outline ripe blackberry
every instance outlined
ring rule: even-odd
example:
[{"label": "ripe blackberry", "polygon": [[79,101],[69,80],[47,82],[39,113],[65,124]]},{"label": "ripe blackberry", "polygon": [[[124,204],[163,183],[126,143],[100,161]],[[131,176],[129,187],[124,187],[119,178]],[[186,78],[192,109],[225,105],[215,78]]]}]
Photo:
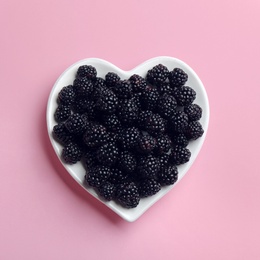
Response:
[{"label": "ripe blackberry", "polygon": [[81,160],[82,154],[82,152],[80,148],[76,143],[71,142],[66,145],[65,146],[62,151],[62,158],[65,162],[66,163],[70,164],[74,164]]},{"label": "ripe blackberry", "polygon": [[101,77],[97,77],[93,80],[92,80],[94,87],[94,88],[102,86],[102,87],[106,87],[106,83],[104,79]]},{"label": "ripe blackberry", "polygon": [[158,90],[160,95],[162,95],[166,94],[172,96],[174,92],[174,89],[170,86],[169,82],[165,82],[161,84],[159,84],[161,85],[157,87]]},{"label": "ripe blackberry", "polygon": [[187,114],[182,111],[178,110],[179,111],[175,111],[175,112],[168,122],[169,122],[169,126],[173,131],[178,132],[180,133],[185,131],[185,130],[188,125],[188,118]]},{"label": "ripe blackberry", "polygon": [[117,168],[113,167],[109,168],[111,169],[111,174],[109,178],[108,179],[109,182],[116,185],[119,184],[125,183],[126,182],[128,178],[128,174],[125,172]]},{"label": "ripe blackberry", "polygon": [[181,86],[183,87],[176,88],[174,92],[174,96],[176,99],[179,106],[187,106],[191,104],[195,100],[196,96],[196,92],[191,87],[187,86]]},{"label": "ripe blackberry", "polygon": [[119,150],[117,146],[113,143],[105,143],[105,144],[98,148],[96,153],[97,157],[97,161],[98,160],[100,164],[108,166],[111,166],[115,164],[118,158],[119,152]]},{"label": "ripe blackberry", "polygon": [[59,142],[64,145],[68,144],[69,143],[74,140],[74,136],[67,130],[64,123],[62,123],[55,125],[53,128],[53,137]]},{"label": "ripe blackberry", "polygon": [[166,119],[170,118],[174,113],[177,107],[177,103],[176,99],[172,96],[165,94],[161,96],[160,96],[157,103],[157,108],[158,114],[162,117]]},{"label": "ripe blackberry", "polygon": [[96,78],[97,74],[96,68],[90,65],[83,65],[79,67],[77,71],[76,76],[78,78],[84,78],[84,77],[92,80]]},{"label": "ripe blackberry", "polygon": [[176,133],[172,138],[172,140],[173,144],[178,146],[185,147],[188,145],[189,141],[185,134],[183,133]]},{"label": "ripe blackberry", "polygon": [[157,157],[159,161],[160,168],[159,171],[165,167],[169,165],[169,161],[170,155],[167,153],[163,153],[165,154],[162,154]]},{"label": "ripe blackberry", "polygon": [[141,102],[141,93],[134,93],[132,99],[131,97],[131,101],[135,103],[139,111],[140,111],[142,107]]},{"label": "ripe blackberry", "polygon": [[79,114],[85,113],[89,106],[90,101],[87,98],[83,97],[77,97],[76,96],[75,101],[72,107],[72,111],[75,113],[81,113]]},{"label": "ripe blackberry", "polygon": [[116,85],[117,83],[118,81],[119,83],[120,78],[116,73],[112,72],[108,72],[105,76],[105,80],[106,84],[108,87],[112,87]]},{"label": "ripe blackberry", "polygon": [[70,133],[78,135],[83,133],[85,131],[86,127],[86,123],[83,119],[80,114],[76,113],[70,116],[65,123],[66,128],[67,128]]},{"label": "ripe blackberry", "polygon": [[71,114],[71,110],[69,106],[67,105],[65,105],[59,104],[56,110],[55,109],[54,117],[57,123],[58,121],[58,123],[66,121],[70,116]]},{"label": "ripe blackberry", "polygon": [[98,85],[94,85],[93,91],[91,97],[92,100],[96,102],[100,97],[106,94],[109,90],[105,85],[100,84]]},{"label": "ripe blackberry", "polygon": [[110,90],[111,91],[107,91],[101,95],[99,99],[98,99],[96,104],[96,108],[102,112],[109,114],[111,114],[115,112],[117,108],[118,104],[118,99],[114,93]]},{"label": "ripe blackberry", "polygon": [[187,114],[190,121],[197,121],[201,118],[202,114],[202,109],[199,105],[195,104],[191,104],[185,107],[184,108],[184,112]]},{"label": "ripe blackberry", "polygon": [[158,91],[155,87],[151,86],[147,86],[143,91],[140,97],[140,100],[142,105],[142,109],[145,110],[149,110],[154,111],[157,107],[157,101],[159,97],[160,96]]},{"label": "ripe blackberry", "polygon": [[105,199],[108,201],[112,200],[114,197],[115,192],[116,190],[116,186],[113,184],[107,181],[108,182],[105,182],[98,187],[99,194]]},{"label": "ripe blackberry", "polygon": [[166,129],[166,120],[162,118],[159,114],[152,114],[146,119],[146,123],[145,127],[146,131],[152,135],[157,135],[161,133],[164,133]]},{"label": "ripe blackberry", "polygon": [[160,170],[157,176],[158,181],[162,186],[169,185],[173,185],[178,179],[178,171],[177,167],[173,165],[170,165],[165,167]]},{"label": "ripe blackberry", "polygon": [[118,110],[118,117],[122,124],[123,125],[128,126],[132,126],[137,120],[139,111],[137,106],[135,102],[131,99],[121,103]]},{"label": "ripe blackberry", "polygon": [[68,86],[63,87],[59,93],[58,96],[58,103],[66,105],[72,105],[74,101],[76,94],[73,86],[72,85],[68,85]]},{"label": "ripe blackberry", "polygon": [[160,168],[159,159],[151,155],[147,155],[149,156],[145,156],[141,157],[139,162],[138,163],[137,170],[139,174],[142,178],[155,178],[157,173],[158,172]]},{"label": "ripe blackberry", "polygon": [[150,154],[154,149],[156,145],[156,141],[155,138],[148,134],[142,134],[144,135],[140,135],[140,136],[137,143],[136,149],[139,153],[144,154]]},{"label": "ripe blackberry", "polygon": [[135,127],[128,127],[130,128],[125,128],[121,130],[119,134],[118,139],[120,145],[123,150],[129,150],[135,148],[137,144],[140,135],[140,131]]},{"label": "ripe blackberry", "polygon": [[95,155],[94,151],[89,150],[85,152],[82,159],[83,163],[83,164],[87,170],[91,170],[89,169],[97,165],[98,163],[96,156],[96,153]]},{"label": "ripe blackberry", "polygon": [[152,196],[159,192],[161,190],[161,186],[159,182],[157,180],[153,179],[143,179],[139,185],[139,193],[141,198],[143,197],[147,197]]},{"label": "ripe blackberry", "polygon": [[146,129],[146,121],[153,113],[152,111],[148,110],[143,110],[145,111],[140,111],[137,121],[137,122],[139,129],[144,130]]},{"label": "ripe blackberry", "polygon": [[111,131],[115,131],[115,132],[119,130],[121,127],[121,123],[116,114],[112,114],[110,115],[103,115],[102,120],[103,125],[107,128],[107,130]]},{"label": "ripe blackberry", "polygon": [[143,91],[146,88],[147,84],[146,80],[144,78],[139,75],[135,74],[133,74],[129,79],[129,80],[131,83],[133,90],[135,93],[139,93]]},{"label": "ripe blackberry", "polygon": [[106,129],[103,125],[97,124],[93,124],[86,130],[83,136],[83,140],[86,145],[91,148],[96,148],[107,142],[108,138],[107,130]]},{"label": "ripe blackberry", "polygon": [[161,64],[159,64],[155,66],[150,70],[148,70],[146,78],[148,82],[152,84],[157,86],[166,81],[167,77],[168,77],[169,71],[167,67]]},{"label": "ripe blackberry", "polygon": [[158,155],[163,154],[168,152],[172,146],[172,144],[171,140],[169,136],[165,134],[162,134],[157,137],[156,138],[156,142],[155,153]]},{"label": "ripe blackberry", "polygon": [[188,79],[188,74],[186,74],[183,70],[179,68],[177,68],[173,69],[173,70],[169,72],[169,77],[168,75],[170,83],[174,86],[183,86],[186,82]]},{"label": "ripe blackberry", "polygon": [[128,99],[132,97],[133,93],[132,85],[131,85],[130,81],[126,80],[119,80],[113,88],[114,93],[116,94],[119,99]]},{"label": "ripe blackberry", "polygon": [[128,151],[121,151],[121,152],[118,159],[118,163],[117,165],[120,170],[126,173],[131,173],[135,171],[137,165],[137,161],[135,156],[134,155],[134,154]]},{"label": "ripe blackberry", "polygon": [[189,140],[195,140],[202,136],[204,132],[204,130],[202,126],[199,121],[193,121],[191,122],[190,122],[186,130],[185,134]]},{"label": "ripe blackberry", "polygon": [[140,198],[140,197],[137,186],[136,185],[134,182],[127,182],[117,186],[116,195],[116,199],[120,205],[126,208],[135,208],[139,204]]},{"label": "ripe blackberry", "polygon": [[88,184],[93,187],[97,187],[97,188],[107,181],[111,174],[111,171],[109,167],[100,165],[98,165],[89,169],[89,170],[85,176],[85,179]]},{"label": "ripe blackberry", "polygon": [[73,83],[74,88],[77,96],[86,97],[90,97],[93,91],[93,85],[92,81],[87,78],[83,77],[85,78],[76,78]]},{"label": "ripe blackberry", "polygon": [[191,156],[191,153],[188,148],[184,147],[176,146],[175,147],[171,149],[170,158],[170,163],[172,163],[174,165],[180,165],[185,163],[188,162]]}]

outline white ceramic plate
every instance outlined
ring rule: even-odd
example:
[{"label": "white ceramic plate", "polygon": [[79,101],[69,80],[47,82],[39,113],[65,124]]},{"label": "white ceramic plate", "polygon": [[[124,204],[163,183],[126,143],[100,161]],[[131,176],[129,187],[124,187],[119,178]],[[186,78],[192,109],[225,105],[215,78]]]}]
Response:
[{"label": "white ceramic plate", "polygon": [[[55,83],[49,96],[47,108],[47,125],[49,137],[52,145],[60,161],[68,172],[83,188],[97,199],[115,212],[124,219],[130,222],[132,222],[136,220],[156,202],[170,191],[185,175],[195,160],[202,146],[205,139],[208,127],[210,113],[208,99],[206,91],[201,81],[195,72],[186,64],[180,60],[175,58],[162,56],[148,60],[129,71],[124,71],[107,61],[95,58],[89,58],[77,62],[64,71]],[[65,86],[72,84],[78,67],[82,65],[92,65],[97,69],[98,77],[104,77],[107,72],[115,72],[123,79],[129,78],[132,74],[138,74],[142,76],[145,76],[148,70],[159,63],[163,64],[170,70],[176,67],[182,68],[187,73],[189,77],[186,85],[191,86],[197,93],[196,99],[194,102],[201,106],[203,110],[203,114],[200,121],[204,130],[204,135],[195,141],[191,142],[188,146],[192,154],[189,162],[178,167],[179,174],[178,181],[172,186],[163,187],[160,192],[149,198],[142,199],[137,207],[132,209],[125,209],[113,201],[107,202],[102,200],[91,187],[87,187],[84,183],[85,170],[80,162],[74,165],[64,164],[60,158],[62,150],[62,146],[52,138],[52,128],[57,124],[54,119],[54,113],[57,107],[57,97],[60,90]]]}]

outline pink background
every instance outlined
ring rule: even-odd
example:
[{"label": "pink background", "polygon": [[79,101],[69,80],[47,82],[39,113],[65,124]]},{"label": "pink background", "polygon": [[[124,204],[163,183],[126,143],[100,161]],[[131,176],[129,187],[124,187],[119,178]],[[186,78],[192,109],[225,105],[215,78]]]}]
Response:
[{"label": "pink background", "polygon": [[[25,1],[1,0],[0,29],[1,33],[0,50],[1,93],[0,98],[1,131],[0,164],[0,259],[39,259],[78,259],[127,259],[241,260],[260,260],[260,204],[259,137],[260,89],[259,83],[260,55],[260,0],[239,1],[177,0],[89,1],[49,1]],[[126,70],[130,69],[150,58],[164,55],[179,58],[191,66],[203,81],[209,96],[211,115],[208,134],[200,154],[187,175],[169,194],[157,203],[134,223],[128,223],[84,191],[65,171],[55,156],[47,136],[45,115],[48,96],[58,76],[71,64],[83,58],[94,57],[105,59]]]}]

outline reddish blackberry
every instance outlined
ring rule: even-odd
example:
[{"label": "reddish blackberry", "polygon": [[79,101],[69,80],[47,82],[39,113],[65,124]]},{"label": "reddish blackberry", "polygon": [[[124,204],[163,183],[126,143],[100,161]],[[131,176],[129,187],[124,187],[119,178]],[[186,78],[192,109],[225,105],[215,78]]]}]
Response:
[{"label": "reddish blackberry", "polygon": [[186,147],[188,145],[189,141],[185,134],[183,133],[177,133],[172,137],[172,141],[174,145],[177,145],[182,147]]},{"label": "reddish blackberry", "polygon": [[142,77],[139,75],[135,74],[133,75],[129,78],[129,79],[131,83],[133,90],[135,93],[139,93],[146,89],[147,84],[146,80]]},{"label": "reddish blackberry", "polygon": [[132,85],[131,85],[130,81],[126,80],[121,80],[119,81],[118,81],[113,89],[114,93],[116,94],[119,99],[128,99],[132,97],[133,93]]},{"label": "reddish blackberry", "polygon": [[105,166],[98,165],[89,169],[86,175],[85,174],[85,179],[88,184],[93,187],[98,187],[100,186],[107,181],[111,174],[111,171],[109,167]]},{"label": "reddish blackberry", "polygon": [[161,117],[162,117],[166,119],[170,118],[174,113],[177,107],[177,103],[176,99],[172,96],[165,94],[160,97],[159,98],[157,104],[157,109],[159,115],[160,113]]},{"label": "reddish blackberry", "polygon": [[137,143],[136,149],[139,153],[144,154],[150,154],[152,152],[156,145],[156,141],[155,138],[148,134],[144,134],[140,136]]},{"label": "reddish blackberry", "polygon": [[172,143],[170,138],[169,136],[165,134],[162,134],[157,137],[156,138],[156,142],[155,153],[159,155],[162,154],[167,153],[170,149],[172,147]]},{"label": "reddish blackberry", "polygon": [[99,194],[105,199],[108,201],[112,200],[114,197],[115,192],[116,190],[116,186],[113,184],[107,181],[108,182],[105,182],[98,187]]},{"label": "reddish blackberry", "polygon": [[146,121],[151,115],[152,117],[153,112],[149,110],[145,110],[140,112],[138,117],[137,122],[139,129],[144,130],[146,129]]},{"label": "reddish blackberry", "polygon": [[195,140],[202,136],[204,132],[203,128],[199,121],[193,121],[191,122],[190,122],[187,128],[185,133],[188,139],[191,140]]},{"label": "reddish blackberry", "polygon": [[76,78],[73,83],[74,88],[77,96],[86,97],[88,97],[92,94],[93,90],[93,85],[92,81],[87,78]]},{"label": "reddish blackberry", "polygon": [[157,135],[161,133],[164,133],[166,129],[166,120],[162,118],[159,114],[152,114],[147,118],[145,123],[146,123],[145,127],[146,131],[152,135]]},{"label": "reddish blackberry", "polygon": [[157,173],[158,172],[160,167],[159,160],[159,159],[151,155],[147,155],[149,156],[145,156],[141,157],[139,162],[138,163],[137,170],[139,174],[142,178],[155,178]]},{"label": "reddish blackberry", "polygon": [[188,162],[191,156],[191,153],[188,148],[184,147],[176,146],[175,147],[171,149],[170,158],[170,163],[172,163],[174,165],[180,165],[185,163]]},{"label": "reddish blackberry", "polygon": [[97,74],[96,68],[90,65],[83,65],[79,67],[77,71],[76,76],[78,78],[83,78],[85,77],[89,79],[93,79],[92,80],[96,78]]},{"label": "reddish blackberry", "polygon": [[152,84],[157,86],[166,81],[167,77],[168,77],[169,71],[167,67],[161,64],[159,64],[155,66],[150,70],[148,70],[146,78],[148,82]]},{"label": "reddish blackberry", "polygon": [[108,180],[110,182],[117,185],[117,184],[121,184],[127,181],[128,177],[128,174],[125,172],[117,168],[111,167],[113,168],[109,168],[111,169],[111,174]]},{"label": "reddish blackberry", "polygon": [[107,130],[106,129],[103,125],[97,124],[93,124],[86,130],[83,136],[83,140],[86,145],[91,148],[96,148],[107,142],[108,138]]},{"label": "reddish blackberry", "polygon": [[54,117],[57,123],[58,121],[58,123],[66,121],[70,116],[71,114],[71,110],[69,106],[67,105],[65,105],[59,104],[56,110],[55,109]]},{"label": "reddish blackberry", "polygon": [[132,153],[128,151],[122,151],[119,156],[118,160],[118,164],[117,165],[120,170],[126,173],[131,173],[135,171],[137,165],[137,161],[136,158],[133,153]]},{"label": "reddish blackberry", "polygon": [[118,99],[115,94],[111,91],[105,91],[107,92],[103,93],[97,101],[96,106],[96,108],[102,112],[109,114],[111,114],[115,112],[117,108],[118,104]]},{"label": "reddish blackberry", "polygon": [[74,101],[76,95],[75,92],[74,87],[72,85],[68,85],[68,86],[63,87],[59,93],[58,96],[58,103],[60,103],[66,105],[72,105]]},{"label": "reddish blackberry", "polygon": [[184,108],[184,112],[187,114],[190,121],[196,121],[200,119],[202,115],[202,109],[199,105],[195,104],[191,104],[185,107]]},{"label": "reddish blackberry", "polygon": [[108,129],[106,130],[112,131],[116,131],[114,132],[119,131],[117,130],[121,128],[121,123],[116,114],[113,114],[109,115],[103,115],[102,120],[103,125]]},{"label": "reddish blackberry", "polygon": [[108,87],[112,87],[114,86],[119,82],[120,78],[116,73],[112,72],[108,72],[105,76],[105,80],[106,84]]},{"label": "reddish blackberry", "polygon": [[140,100],[142,107],[143,110],[150,110],[152,111],[156,109],[157,107],[157,101],[159,97],[160,96],[158,91],[155,87],[149,86],[147,86],[140,96]]},{"label": "reddish blackberry", "polygon": [[117,186],[116,195],[116,199],[120,205],[126,208],[134,208],[138,205],[140,200],[140,196],[138,192],[138,189],[135,183],[133,182],[127,182]]},{"label": "reddish blackberry", "polygon": [[78,135],[83,133],[85,131],[86,127],[86,123],[83,119],[80,114],[76,113],[70,116],[65,123],[66,128],[67,128],[70,133]]},{"label": "reddish blackberry", "polygon": [[97,157],[97,161],[98,160],[100,164],[108,166],[111,166],[115,164],[118,158],[119,152],[119,150],[117,146],[113,143],[107,143],[98,148],[98,149],[96,153]]},{"label": "reddish blackberry", "polygon": [[74,137],[66,128],[64,123],[62,123],[55,125],[53,128],[53,137],[59,142],[64,145],[65,145],[73,141]]},{"label": "reddish blackberry", "polygon": [[176,88],[174,92],[174,96],[176,99],[179,106],[187,106],[189,105],[195,100],[196,96],[196,92],[191,87],[187,86],[181,86],[183,87]]},{"label": "reddish blackberry", "polygon": [[120,145],[123,150],[129,150],[135,148],[137,144],[140,135],[140,131],[137,128],[133,127],[128,127],[130,128],[125,128],[121,130],[119,134],[118,139]]},{"label": "reddish blackberry", "polygon": [[161,169],[158,174],[157,177],[158,182],[163,186],[168,185],[173,185],[178,179],[178,171],[177,167],[173,165],[169,165]]},{"label": "reddish blackberry", "polygon": [[137,106],[133,99],[129,100],[125,101],[127,102],[123,102],[120,104],[120,108],[118,110],[118,117],[122,124],[123,125],[128,126],[132,126],[137,120],[139,111]]},{"label": "reddish blackberry", "polygon": [[82,152],[80,148],[76,143],[71,142],[66,145],[65,146],[62,151],[62,158],[65,162],[66,163],[70,164],[74,164],[81,160],[82,154]]},{"label": "reddish blackberry", "polygon": [[187,114],[182,111],[175,111],[175,112],[168,122],[169,122],[169,125],[172,130],[178,132],[184,132],[186,128],[188,125],[188,118]]},{"label": "reddish blackberry", "polygon": [[169,79],[170,83],[174,86],[183,86],[186,82],[188,80],[188,76],[183,70],[179,68],[177,68],[173,69],[173,70],[169,72]]},{"label": "reddish blackberry", "polygon": [[140,197],[148,197],[154,195],[158,192],[160,191],[161,187],[160,183],[158,182],[154,179],[143,179],[139,185],[139,191]]}]

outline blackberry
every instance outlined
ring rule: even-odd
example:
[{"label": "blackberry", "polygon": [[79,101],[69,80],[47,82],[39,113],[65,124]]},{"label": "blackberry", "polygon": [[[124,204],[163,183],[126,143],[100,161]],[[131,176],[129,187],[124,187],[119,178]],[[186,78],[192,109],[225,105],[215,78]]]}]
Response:
[{"label": "blackberry", "polygon": [[140,200],[140,196],[138,192],[138,189],[135,183],[133,182],[128,182],[126,183],[125,183],[118,185],[116,192],[116,199],[120,205],[126,208],[134,208],[138,205]]},{"label": "blackberry", "polygon": [[82,152],[80,148],[76,143],[71,142],[66,145],[65,146],[62,151],[62,157],[65,162],[66,163],[70,164],[74,164],[81,160],[82,154]]},{"label": "blackberry", "polygon": [[184,112],[187,114],[190,121],[197,121],[201,118],[202,114],[202,109],[199,105],[195,104],[191,104],[185,107],[184,108]]},{"label": "blackberry", "polygon": [[93,187],[97,187],[97,188],[107,181],[111,174],[111,171],[109,167],[105,166],[98,165],[89,169],[89,170],[85,176],[85,179],[88,184]]},{"label": "blackberry", "polygon": [[119,129],[121,128],[121,123],[116,114],[112,114],[110,115],[103,115],[102,120],[103,125],[107,128],[107,130],[111,131],[115,131],[115,132]]},{"label": "blackberry", "polygon": [[191,156],[191,153],[188,148],[184,147],[176,146],[175,147],[171,149],[170,158],[170,163],[172,163],[174,165],[180,165],[185,163],[188,162]]},{"label": "blackberry", "polygon": [[141,99],[140,101],[141,97],[141,93],[134,93],[132,98],[131,101],[135,103],[139,111],[140,109],[141,111],[142,106],[141,103]]},{"label": "blackberry", "polygon": [[170,86],[169,82],[165,82],[161,84],[159,84],[161,85],[157,87],[158,91],[160,95],[166,94],[172,96],[174,92],[174,89]]},{"label": "blackberry", "polygon": [[173,165],[169,165],[160,170],[157,176],[157,179],[159,183],[163,186],[168,185],[173,185],[178,179],[178,171],[177,167]]},{"label": "blackberry", "polygon": [[107,130],[106,129],[103,125],[97,124],[93,124],[86,130],[83,136],[83,140],[86,145],[91,148],[96,148],[107,142],[108,138]]},{"label": "blackberry", "polygon": [[83,156],[83,165],[87,168],[85,169],[91,170],[89,169],[97,165],[98,163],[95,153],[93,151],[89,150],[90,151],[86,151]]},{"label": "blackberry", "polygon": [[186,147],[188,145],[189,141],[185,134],[183,133],[177,133],[172,137],[172,141],[174,145],[177,145],[182,147]]},{"label": "blackberry", "polygon": [[169,136],[165,134],[162,134],[157,137],[156,138],[156,142],[155,153],[159,155],[162,154],[167,153],[170,149],[172,147],[172,143],[170,138]]},{"label": "blackberry", "polygon": [[105,76],[105,80],[106,84],[108,87],[112,87],[114,86],[119,82],[120,78],[116,73],[112,72],[108,72]]},{"label": "blackberry", "polygon": [[152,135],[156,135],[162,133],[164,133],[166,129],[166,120],[162,118],[159,114],[152,114],[146,119],[145,124],[146,122],[145,127],[146,131]]},{"label": "blackberry", "polygon": [[159,161],[160,169],[159,171],[165,167],[169,165],[169,161],[170,155],[167,153],[163,153],[165,154],[162,154],[157,157]]},{"label": "blackberry", "polygon": [[128,177],[128,174],[117,168],[113,167],[109,168],[111,169],[111,174],[108,180],[111,183],[117,185],[117,184],[121,184],[127,181]]},{"label": "blackberry", "polygon": [[66,128],[67,128],[70,133],[78,135],[83,133],[85,131],[86,127],[86,123],[83,119],[80,114],[76,113],[70,116],[65,123]]},{"label": "blackberry", "polygon": [[150,70],[148,70],[146,78],[148,82],[152,84],[157,86],[166,81],[167,77],[168,77],[169,71],[167,67],[161,64],[159,64],[155,66]]},{"label": "blackberry", "polygon": [[185,133],[188,139],[191,140],[195,140],[202,136],[204,132],[203,128],[199,121],[193,121],[191,122],[190,122],[187,128]]},{"label": "blackberry", "polygon": [[86,97],[90,97],[93,91],[93,85],[92,81],[87,78],[76,78],[73,83],[74,88],[77,96]]},{"label": "blackberry", "polygon": [[106,87],[106,83],[104,79],[100,77],[97,77],[93,80],[92,80],[94,87],[94,88],[99,87]]},{"label": "blackberry", "polygon": [[137,106],[133,99],[120,103],[120,107],[118,110],[118,117],[122,124],[123,125],[128,126],[132,126],[137,120],[139,111]]},{"label": "blackberry", "polygon": [[86,99],[88,98],[82,97],[76,97],[75,101],[72,107],[72,111],[76,113],[81,113],[79,114],[85,113],[90,106],[90,100]]},{"label": "blackberry", "polygon": [[139,175],[143,178],[155,178],[157,173],[158,172],[160,167],[159,160],[159,159],[151,155],[147,155],[149,156],[145,156],[141,157],[139,162],[137,168]]},{"label": "blackberry", "polygon": [[154,111],[157,107],[157,101],[159,97],[160,96],[158,91],[155,87],[149,86],[148,85],[142,93],[140,97],[140,101],[142,105],[142,109],[145,110],[149,110]]},{"label": "blackberry", "polygon": [[139,191],[140,197],[148,197],[154,195],[160,191],[161,187],[160,183],[154,179],[143,179],[139,185]]},{"label": "blackberry", "polygon": [[87,99],[89,100],[87,100],[83,103],[85,108],[84,112],[85,112],[89,120],[95,121],[99,121],[101,117],[102,113],[96,108],[96,104],[95,101],[91,100]]},{"label": "blackberry", "polygon": [[132,97],[133,93],[132,84],[131,86],[130,81],[126,80],[121,80],[119,81],[118,81],[113,89],[114,93],[116,94],[119,99],[128,99]]},{"label": "blackberry", "polygon": [[117,165],[120,170],[126,173],[131,173],[135,171],[137,165],[137,161],[133,153],[132,153],[128,151],[122,151],[119,156],[118,160],[118,164]]},{"label": "blackberry", "polygon": [[83,65],[79,67],[77,71],[76,76],[78,78],[87,78],[92,80],[96,78],[97,74],[96,68],[90,65]]},{"label": "blackberry", "polygon": [[115,164],[118,158],[119,152],[119,150],[117,146],[113,143],[107,143],[98,148],[96,155],[97,155],[97,159],[101,165],[111,166]]},{"label": "blackberry", "polygon": [[98,187],[99,194],[105,199],[108,201],[112,200],[114,197],[115,192],[116,190],[116,186],[113,184],[107,181],[108,182],[105,182]]},{"label": "blackberry", "polygon": [[177,103],[176,99],[172,96],[165,94],[158,99],[157,105],[157,109],[159,115],[160,113],[160,116],[166,119],[170,118],[174,113],[177,107]]},{"label": "blackberry", "polygon": [[178,110],[179,111],[175,111],[175,112],[168,122],[171,129],[176,132],[184,132],[188,125],[188,117],[186,113],[182,111]]},{"label": "blackberry", "polygon": [[188,78],[188,76],[182,69],[178,68],[174,68],[173,70],[169,72],[169,77],[168,75],[170,83],[174,86],[182,86],[187,82]]},{"label": "blackberry", "polygon": [[135,74],[133,74],[129,79],[129,80],[131,83],[133,90],[133,92],[138,93],[142,92],[146,87],[147,85],[147,83],[145,79],[139,75]]},{"label": "blackberry", "polygon": [[98,85],[94,85],[94,88],[92,93],[91,98],[93,101],[97,101],[100,97],[106,94],[109,90],[105,85],[100,84]]},{"label": "blackberry", "polygon": [[65,145],[73,141],[74,137],[66,128],[64,123],[62,123],[55,125],[53,128],[53,137],[60,143],[64,145]]},{"label": "blackberry", "polygon": [[123,150],[129,150],[135,148],[137,144],[140,135],[140,131],[135,127],[128,127],[130,128],[125,128],[120,131],[118,139],[120,145]]},{"label": "blackberry", "polygon": [[143,110],[145,111],[140,111],[137,121],[137,122],[139,129],[145,130],[146,126],[146,121],[153,113],[152,111],[148,110]]},{"label": "blackberry", "polygon": [[73,86],[72,85],[68,85],[68,86],[63,87],[59,93],[58,96],[58,103],[60,103],[66,105],[72,105],[74,101],[76,94]]},{"label": "blackberry", "polygon": [[55,111],[54,116],[55,119],[58,123],[66,121],[70,116],[71,114],[71,110],[69,106],[67,105],[65,105],[59,104]]},{"label": "blackberry", "polygon": [[156,141],[155,138],[148,134],[144,134],[140,136],[138,140],[136,149],[139,153],[144,154],[150,154],[154,149],[156,145]]},{"label": "blackberry", "polygon": [[187,106],[191,104],[195,100],[196,96],[196,92],[191,87],[187,86],[181,86],[183,87],[176,88],[176,90],[174,92],[174,96],[176,99],[179,106]]},{"label": "blackberry", "polygon": [[118,99],[115,94],[111,91],[105,91],[107,92],[103,93],[97,101],[96,106],[96,108],[102,112],[109,114],[111,114],[115,112],[117,108],[118,104]]}]

